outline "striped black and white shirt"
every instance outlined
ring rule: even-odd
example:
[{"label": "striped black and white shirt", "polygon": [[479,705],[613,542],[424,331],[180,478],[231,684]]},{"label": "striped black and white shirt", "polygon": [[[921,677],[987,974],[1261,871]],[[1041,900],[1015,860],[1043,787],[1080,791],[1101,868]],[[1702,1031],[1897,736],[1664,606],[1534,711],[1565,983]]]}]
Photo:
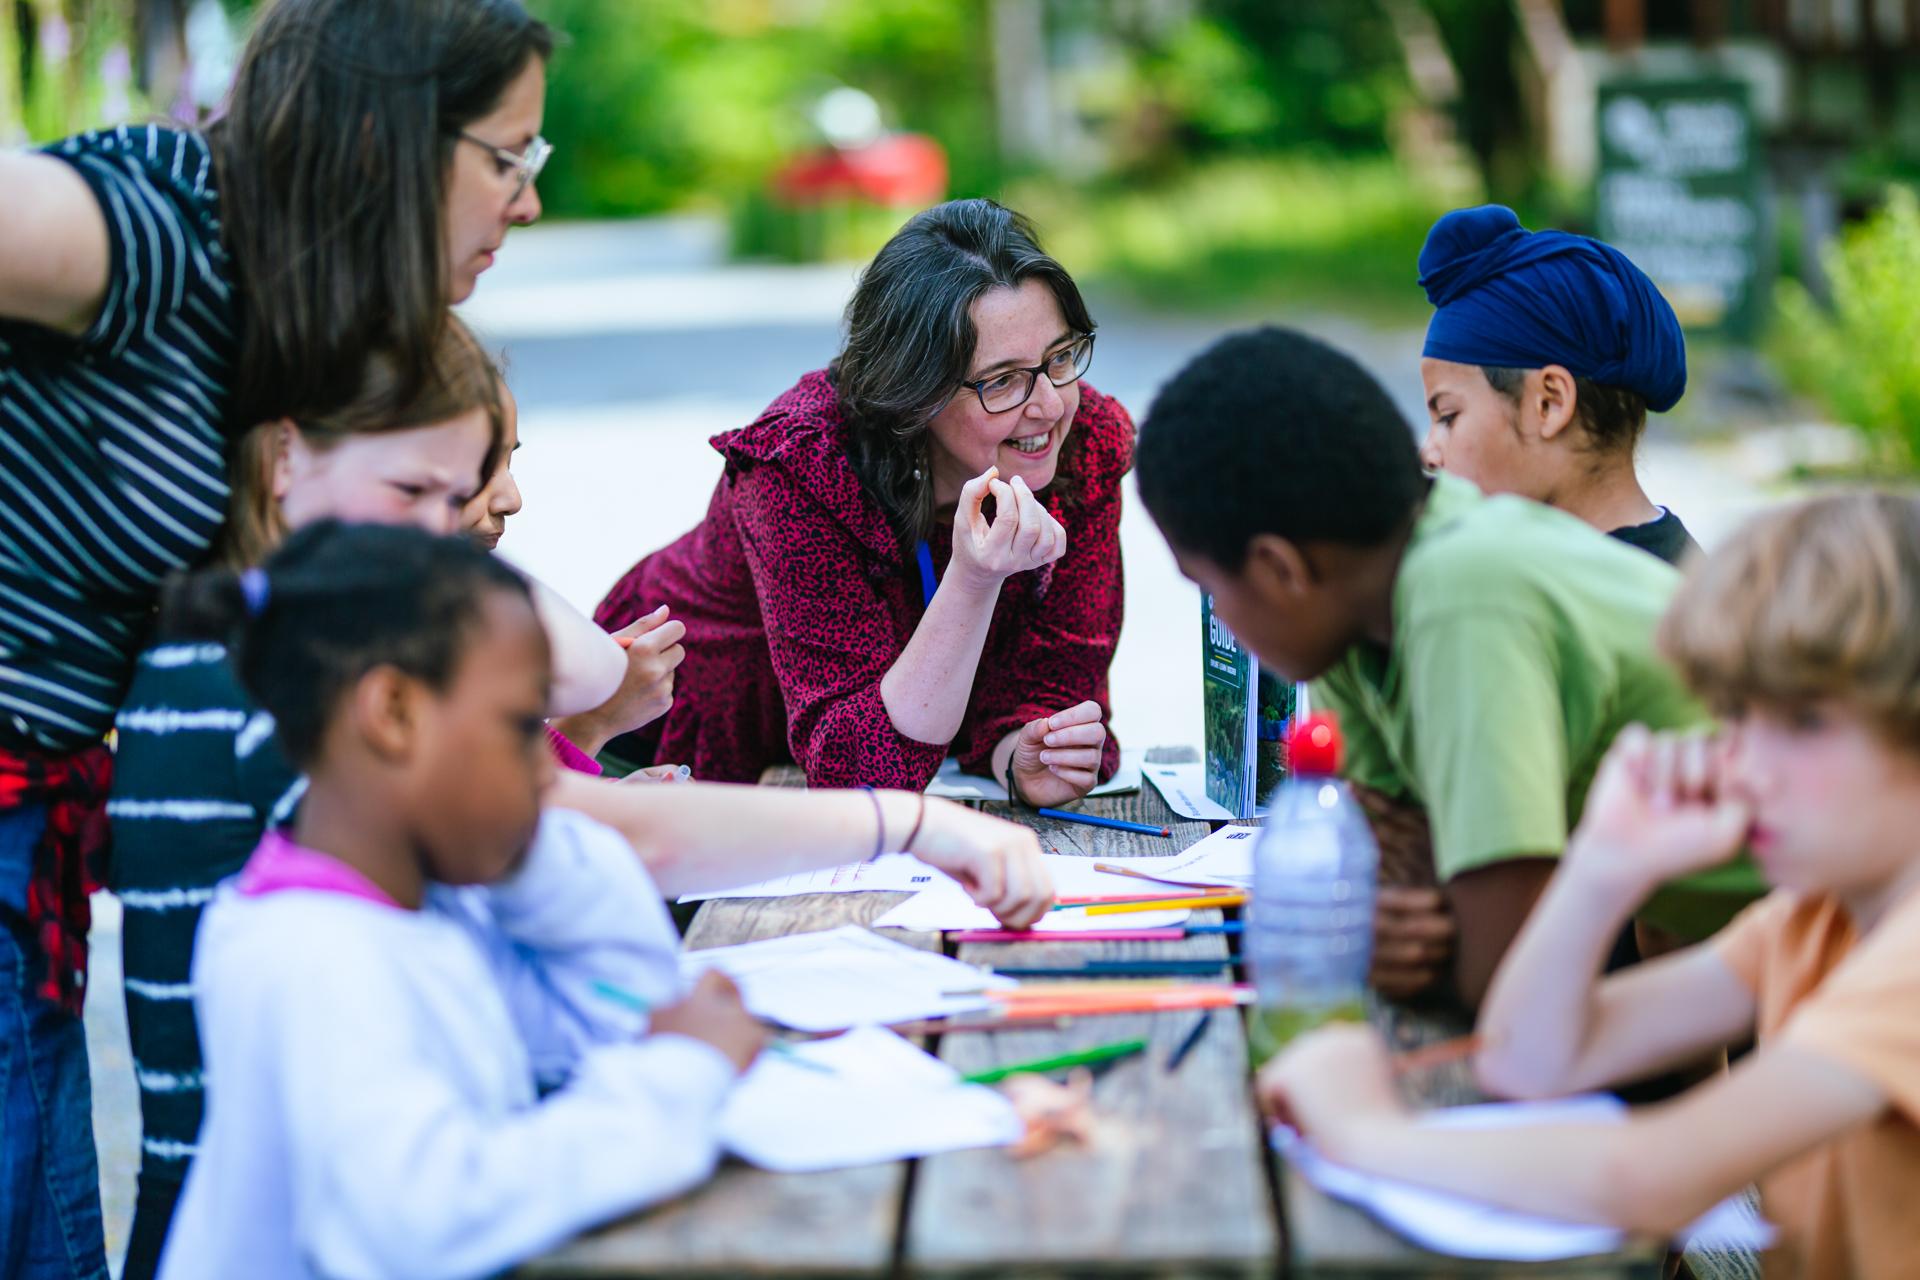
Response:
[{"label": "striped black and white shirt", "polygon": [[24,323],[0,321],[0,681],[0,743],[66,752],[99,740],[108,729],[148,629],[155,597],[166,575],[202,560],[224,520],[227,497],[223,428],[238,343],[230,263],[222,243],[210,151],[200,136],[156,127],[124,127],[70,138],[47,149],[87,181],[105,216],[109,245],[108,286],[98,318],[77,340]]},{"label": "striped black and white shirt", "polygon": [[268,827],[286,821],[304,786],[276,747],[272,719],[245,696],[219,643],[163,643],[141,654],[116,725],[119,739],[109,808],[114,848],[109,884],[123,905],[123,968],[131,1047],[140,1091],[143,1126],[142,1171],[146,1177],[178,1182],[185,1175],[201,1124],[205,1085],[190,976],[196,926],[217,882],[238,872]]}]

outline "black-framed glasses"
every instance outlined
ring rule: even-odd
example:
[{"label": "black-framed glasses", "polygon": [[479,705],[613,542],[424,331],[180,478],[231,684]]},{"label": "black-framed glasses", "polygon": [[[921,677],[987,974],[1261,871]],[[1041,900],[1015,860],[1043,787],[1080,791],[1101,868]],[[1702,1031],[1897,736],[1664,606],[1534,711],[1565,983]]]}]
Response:
[{"label": "black-framed glasses", "polygon": [[524,152],[515,152],[496,145],[463,130],[458,132],[458,137],[484,149],[492,154],[503,173],[511,171],[515,174],[515,184],[508,203],[514,203],[538,177],[553,152],[553,146],[542,137],[536,136],[529,142]]},{"label": "black-framed glasses", "polygon": [[1039,375],[1045,374],[1054,387],[1064,387],[1080,379],[1090,366],[1095,335],[1088,333],[1052,353],[1042,365],[1008,370],[978,381],[962,381],[961,385],[974,390],[984,410],[995,414],[1011,411],[1024,405],[1035,391]]}]

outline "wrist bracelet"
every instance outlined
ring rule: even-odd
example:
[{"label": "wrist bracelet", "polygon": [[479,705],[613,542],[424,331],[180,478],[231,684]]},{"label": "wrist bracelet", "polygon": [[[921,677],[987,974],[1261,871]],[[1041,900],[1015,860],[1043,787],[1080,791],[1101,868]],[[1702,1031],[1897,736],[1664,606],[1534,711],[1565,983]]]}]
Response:
[{"label": "wrist bracelet", "polygon": [[872,803],[876,819],[876,836],[874,850],[866,861],[874,861],[885,853],[885,829],[883,808],[876,792],[870,785],[862,788]]},{"label": "wrist bracelet", "polygon": [[1027,803],[1021,796],[1016,787],[1013,763],[1015,754],[1010,753],[1006,768],[1005,784],[1008,795],[1009,803],[1016,808],[1027,807]]},{"label": "wrist bracelet", "polygon": [[920,832],[926,812],[926,794],[922,792],[918,794],[919,805],[913,825],[902,847],[901,852],[912,853],[914,842]]}]

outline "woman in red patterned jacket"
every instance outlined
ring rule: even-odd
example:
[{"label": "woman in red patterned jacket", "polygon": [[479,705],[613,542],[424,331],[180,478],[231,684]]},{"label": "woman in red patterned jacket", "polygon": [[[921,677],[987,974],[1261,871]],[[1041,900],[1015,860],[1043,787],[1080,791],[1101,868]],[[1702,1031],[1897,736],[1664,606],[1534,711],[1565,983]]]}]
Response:
[{"label": "woman in red patterned jacket", "polygon": [[600,605],[595,619],[614,629],[665,603],[688,628],[672,709],[639,737],[641,754],[690,764],[701,779],[752,781],[768,763],[796,760],[814,785],[924,788],[949,752],[969,771],[1012,781],[1029,804],[1075,800],[1115,769],[1118,747],[1106,731],[1108,670],[1121,627],[1120,483],[1132,460],[1134,425],[1121,405],[1079,381],[1092,357],[1094,325],[1071,277],[1039,248],[1026,219],[985,199],[939,205],[912,218],[865,270],[847,313],[848,340],[830,368],[806,375],[750,425],[712,440],[727,464],[702,524],[629,570]]}]

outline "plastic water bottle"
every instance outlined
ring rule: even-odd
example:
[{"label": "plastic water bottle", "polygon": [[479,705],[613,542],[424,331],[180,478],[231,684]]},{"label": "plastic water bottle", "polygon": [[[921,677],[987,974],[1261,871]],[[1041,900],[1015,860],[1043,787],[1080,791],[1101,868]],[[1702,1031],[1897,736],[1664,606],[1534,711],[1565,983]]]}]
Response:
[{"label": "plastic water bottle", "polygon": [[1254,1065],[1263,1063],[1299,1034],[1331,1020],[1362,1020],[1371,948],[1378,847],[1366,817],[1337,775],[1341,745],[1337,722],[1323,712],[1298,723],[1287,736],[1290,774],[1270,795],[1266,823],[1255,851],[1255,876],[1244,941],[1257,998],[1249,1039]]}]

